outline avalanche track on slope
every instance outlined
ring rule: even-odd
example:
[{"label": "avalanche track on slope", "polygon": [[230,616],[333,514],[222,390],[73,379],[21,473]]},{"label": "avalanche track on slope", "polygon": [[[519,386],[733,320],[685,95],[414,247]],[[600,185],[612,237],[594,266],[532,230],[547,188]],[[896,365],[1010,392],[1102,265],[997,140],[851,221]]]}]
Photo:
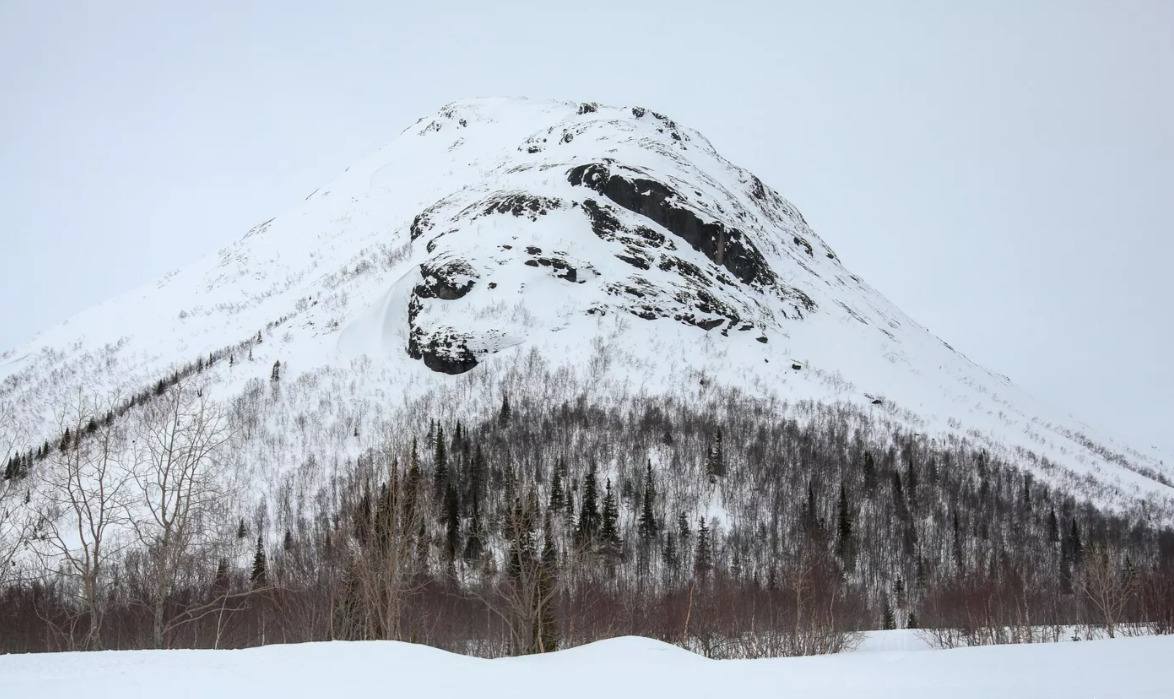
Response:
[{"label": "avalanche track on slope", "polygon": [[796,209],[752,174],[728,162],[698,133],[648,109],[517,99],[470,99],[443,107],[297,205],[204,259],[70,319],[0,356],[0,400],[11,404],[32,444],[55,437],[54,408],[80,387],[97,394],[143,390],[187,363],[234,354],[203,373],[217,395],[231,398],[278,360],[296,377],[367,360],[382,368],[382,384],[355,389],[407,395],[475,376],[487,363],[515,362],[532,351],[585,372],[605,342],[624,350],[602,370],[639,391],[671,390],[691,371],[758,395],[776,394],[784,400],[844,401],[866,406],[928,434],[952,433],[1017,452],[1045,479],[1055,467],[1108,487],[1110,504],[1173,496],[1171,461],[1115,442],[1031,397],[1004,377],[975,365],[908,317],[846,268]]}]

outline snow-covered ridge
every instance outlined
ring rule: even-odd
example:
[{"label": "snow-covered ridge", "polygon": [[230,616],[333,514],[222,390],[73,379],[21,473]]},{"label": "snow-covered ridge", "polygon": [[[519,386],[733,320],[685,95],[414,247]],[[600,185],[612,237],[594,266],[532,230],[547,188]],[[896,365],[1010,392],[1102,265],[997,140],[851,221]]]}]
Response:
[{"label": "snow-covered ridge", "polygon": [[898,416],[918,432],[953,432],[1018,452],[1047,479],[1049,463],[1114,488],[1116,502],[1173,496],[1174,462],[1162,455],[1130,449],[1036,400],[1003,377],[975,365],[916,323],[842,265],[838,255],[813,232],[796,208],[750,173],[724,160],[703,136],[650,109],[514,99],[475,99],[456,102],[418,123],[288,211],[250,230],[240,240],[162,279],[84,312],[0,356],[0,401],[13,406],[30,444],[56,439],[54,411],[70,393],[127,394],[148,388],[186,363],[231,354],[202,373],[219,396],[232,397],[280,360],[287,376],[343,368],[364,356],[382,368],[380,382],[356,390],[407,396],[455,381],[489,362],[512,362],[531,350],[579,369],[589,366],[596,338],[605,336],[640,360],[607,368],[644,392],[669,388],[692,368],[756,394],[776,393],[785,400],[849,401]]}]

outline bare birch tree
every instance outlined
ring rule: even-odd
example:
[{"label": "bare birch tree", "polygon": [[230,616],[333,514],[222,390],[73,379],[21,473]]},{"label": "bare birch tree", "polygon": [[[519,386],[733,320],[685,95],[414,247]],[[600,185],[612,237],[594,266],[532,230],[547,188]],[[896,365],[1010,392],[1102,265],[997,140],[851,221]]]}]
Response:
[{"label": "bare birch tree", "polygon": [[[21,490],[16,479],[2,479],[0,483],[0,588],[7,584],[13,576],[15,557],[26,541],[27,520],[22,509]],[[0,464],[7,464],[21,446],[21,431],[18,427],[14,410],[9,403],[1,403],[0,409]]]},{"label": "bare birch tree", "polygon": [[[48,567],[56,561],[67,579],[67,589],[78,601],[67,632],[72,643],[83,649],[101,648],[101,631],[106,595],[106,562],[115,560],[126,543],[117,537],[119,526],[127,520],[128,483],[130,476],[125,459],[125,436],[123,428],[116,424],[111,413],[100,416],[96,401],[87,399],[79,392],[72,405],[57,418],[61,431],[69,436],[53,454],[40,476],[44,495],[44,509],[39,526],[47,549],[44,553]],[[82,641],[76,645],[75,625],[82,617],[87,621]]]},{"label": "bare birch tree", "polygon": [[1125,611],[1137,587],[1137,576],[1119,561],[1120,556],[1103,543],[1093,545],[1085,567],[1084,594],[1091,604],[1095,615],[1104,626],[1109,638],[1114,638]]},{"label": "bare birch tree", "polygon": [[232,470],[229,466],[229,447],[234,433],[225,410],[189,383],[183,380],[144,407],[136,427],[134,481],[139,491],[141,514],[133,519],[134,535],[141,546],[145,594],[152,617],[152,640],[155,648],[167,648],[170,630],[194,618],[189,610],[177,611],[170,602],[183,577],[201,563],[216,561],[216,542],[229,520],[227,516],[232,493]]},{"label": "bare birch tree", "polygon": [[[389,441],[380,456],[385,465],[357,474],[363,481],[359,501],[353,504],[355,545],[348,564],[347,581],[340,600],[342,628],[336,629],[341,637],[363,639],[407,640],[410,636],[402,626],[410,597],[419,589],[422,566],[420,549],[427,550],[427,534],[421,532],[426,514],[426,485],[422,479],[414,448],[407,469],[400,468]],[[382,484],[373,487],[372,482],[378,483],[381,475],[387,478]]]}]

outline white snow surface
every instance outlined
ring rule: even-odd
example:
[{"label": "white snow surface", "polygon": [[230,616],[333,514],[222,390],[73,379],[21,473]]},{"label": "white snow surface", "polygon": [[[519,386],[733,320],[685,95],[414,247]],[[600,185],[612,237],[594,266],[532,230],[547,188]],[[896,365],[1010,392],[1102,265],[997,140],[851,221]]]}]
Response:
[{"label": "white snow surface", "polygon": [[[350,386],[351,396],[396,401],[472,381],[489,366],[517,364],[533,352],[584,375],[601,375],[631,394],[671,391],[699,374],[754,395],[858,404],[930,435],[950,433],[1030,458],[1023,464],[1048,481],[1057,474],[1039,458],[1108,489],[1107,506],[1149,498],[1168,501],[1174,490],[1153,477],[1174,478],[1174,462],[1167,455],[1132,448],[1035,399],[1006,378],[976,365],[919,325],[843,266],[838,256],[810,229],[796,208],[716,152],[702,135],[647,110],[522,99],[482,98],[456,102],[418,123],[292,208],[203,259],[61,323],[0,356],[0,400],[15,408],[31,445],[58,436],[53,410],[80,387],[93,394],[142,391],[182,364],[264,333],[262,343],[203,375],[217,396],[231,400],[280,359],[288,379],[375,367]],[[745,282],[665,227],[567,179],[573,167],[601,163],[613,174],[662,182],[677,193],[675,202],[701,220],[737,230],[759,251],[774,280]],[[420,298],[415,320],[423,339],[458,337],[481,363],[464,375],[435,373],[407,352],[413,290],[425,282],[420,265],[447,268],[449,283],[474,285],[461,299]],[[585,210],[589,199],[604,207],[629,235],[609,239],[594,232]],[[489,211],[512,196],[558,202],[542,214]],[[425,654],[433,651],[366,645],[361,653]],[[559,268],[535,263],[541,257],[575,267],[576,279],[560,278]],[[709,330],[674,318],[683,315],[724,324]],[[288,659],[303,653],[338,653],[334,646],[319,649],[283,649]],[[726,310],[706,311],[698,301],[698,289]],[[643,256],[648,270],[616,257]],[[666,663],[698,663],[666,652]],[[603,345],[619,349],[605,362]],[[168,221],[160,220],[159,235],[169,235]],[[534,667],[555,667],[559,661],[540,661]]]},{"label": "white snow surface", "polygon": [[[882,650],[800,658],[714,661],[647,638],[622,637],[545,655],[489,660],[456,655],[428,647],[396,642],[341,642],[270,646],[240,651],[190,650],[65,653],[0,656],[0,691],[12,697],[116,699],[206,697],[225,699],[377,696],[482,697],[486,699],[548,694],[568,699],[610,697],[828,697],[998,699],[1154,699],[1174,696],[1174,678],[1166,665],[1174,653],[1174,637],[1153,637],[1067,643],[980,647],[951,650]],[[904,637],[907,632],[876,632]]]}]

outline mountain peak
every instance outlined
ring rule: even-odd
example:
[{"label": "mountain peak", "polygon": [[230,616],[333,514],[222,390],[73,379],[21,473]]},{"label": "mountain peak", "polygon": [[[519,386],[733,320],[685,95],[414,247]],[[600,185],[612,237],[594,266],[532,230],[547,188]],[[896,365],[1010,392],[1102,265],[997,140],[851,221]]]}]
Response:
[{"label": "mountain peak", "polygon": [[80,385],[96,393],[138,390],[208,356],[254,357],[203,372],[214,389],[232,397],[279,360],[289,375],[341,370],[360,360],[380,367],[380,380],[362,391],[417,393],[476,375],[484,363],[518,361],[530,351],[566,364],[568,371],[607,375],[641,392],[678,389],[688,377],[717,377],[746,391],[790,401],[844,401],[880,411],[912,431],[958,435],[1061,464],[1071,473],[1096,475],[1124,498],[1148,494],[1169,498],[1171,471],[1157,458],[1118,444],[1051,410],[998,375],[978,367],[920,326],[842,265],[837,254],[812,231],[798,210],[753,174],[725,160],[701,134],[650,108],[489,97],[455,101],[426,117],[292,208],[189,267],[82,314],[0,357],[0,399],[17,405],[29,432],[49,437],[55,407]]}]

